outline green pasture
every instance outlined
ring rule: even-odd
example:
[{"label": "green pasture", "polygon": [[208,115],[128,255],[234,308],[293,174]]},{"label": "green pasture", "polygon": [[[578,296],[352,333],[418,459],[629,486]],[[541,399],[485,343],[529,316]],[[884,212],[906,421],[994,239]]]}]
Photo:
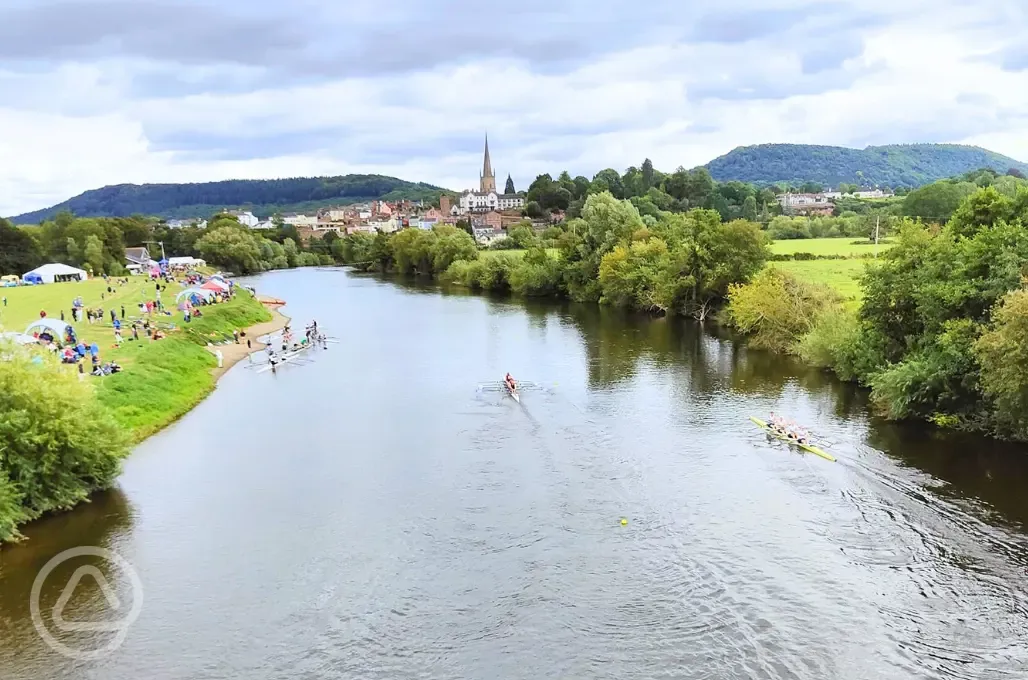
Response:
[{"label": "green pasture", "polygon": [[[850,258],[873,257],[876,249],[874,243],[868,240],[853,239],[852,237],[843,237],[839,238],[793,239],[775,241],[770,246],[773,253],[777,255],[792,255],[798,253],[808,253],[818,256],[834,256]],[[877,248],[879,253],[892,246],[891,242],[880,242]]]},{"label": "green pasture", "polygon": [[821,260],[779,261],[768,264],[808,282],[825,284],[836,290],[846,301],[848,306],[857,306],[863,295],[858,281],[869,261],[861,259],[827,259]]}]

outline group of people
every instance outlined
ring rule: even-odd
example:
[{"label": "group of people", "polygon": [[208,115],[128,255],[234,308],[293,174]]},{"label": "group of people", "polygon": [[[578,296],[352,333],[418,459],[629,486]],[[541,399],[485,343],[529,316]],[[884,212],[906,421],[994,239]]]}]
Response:
[{"label": "group of people", "polygon": [[768,423],[770,428],[779,434],[800,444],[810,444],[810,437],[808,433],[804,428],[793,421],[777,415],[772,411]]}]

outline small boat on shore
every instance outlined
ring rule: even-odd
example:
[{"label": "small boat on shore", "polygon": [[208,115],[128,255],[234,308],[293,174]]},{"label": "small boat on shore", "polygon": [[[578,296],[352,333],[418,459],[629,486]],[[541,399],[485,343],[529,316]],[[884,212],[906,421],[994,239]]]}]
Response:
[{"label": "small boat on shore", "polygon": [[802,443],[786,435],[771,427],[767,422],[750,415],[750,420],[770,435],[794,445],[807,452],[812,453],[830,461],[835,462],[836,458],[818,447],[811,444]]}]

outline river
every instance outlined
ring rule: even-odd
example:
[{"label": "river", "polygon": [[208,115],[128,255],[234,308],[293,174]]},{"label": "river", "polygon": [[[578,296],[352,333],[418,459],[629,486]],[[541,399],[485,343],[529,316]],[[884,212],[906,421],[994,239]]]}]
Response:
[{"label": "river", "polygon": [[[312,319],[340,342],[311,353],[308,363],[261,374],[241,364],[228,372],[210,398],[172,427],[137,447],[117,487],[82,508],[28,526],[29,542],[0,551],[0,675],[5,679],[506,679],[571,678],[797,679],[1028,678],[1028,453],[1022,448],[873,419],[863,392],[780,357],[752,351],[718,331],[680,320],[654,320],[589,306],[504,300],[326,269],[272,272],[251,280],[260,292],[284,298],[297,327]],[[63,563],[41,584],[40,610],[48,631],[73,651],[101,647],[114,632],[55,628],[57,608],[65,621],[115,620],[141,595],[139,613],[116,649],[92,661],[57,655],[34,628],[30,605],[33,580],[50,559],[82,544],[115,551],[135,573],[101,557]],[[770,440],[746,418],[773,410],[788,414],[821,434],[839,461],[832,463]],[[526,382],[520,406],[495,387],[507,370]],[[109,600],[95,577],[64,587],[85,563],[94,565],[118,601]]]}]

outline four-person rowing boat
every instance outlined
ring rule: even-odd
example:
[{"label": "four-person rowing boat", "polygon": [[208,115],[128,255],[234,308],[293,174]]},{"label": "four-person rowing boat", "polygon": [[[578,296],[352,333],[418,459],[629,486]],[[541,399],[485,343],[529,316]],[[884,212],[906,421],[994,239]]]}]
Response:
[{"label": "four-person rowing boat", "polygon": [[750,415],[750,420],[769,434],[780,439],[791,443],[808,452],[812,453],[830,461],[836,461],[835,457],[816,446],[799,436],[770,425],[766,422]]},{"label": "four-person rowing boat", "polygon": [[508,394],[518,403],[520,403],[520,398],[517,392],[517,384],[509,373],[507,373],[503,382],[503,383]]}]

